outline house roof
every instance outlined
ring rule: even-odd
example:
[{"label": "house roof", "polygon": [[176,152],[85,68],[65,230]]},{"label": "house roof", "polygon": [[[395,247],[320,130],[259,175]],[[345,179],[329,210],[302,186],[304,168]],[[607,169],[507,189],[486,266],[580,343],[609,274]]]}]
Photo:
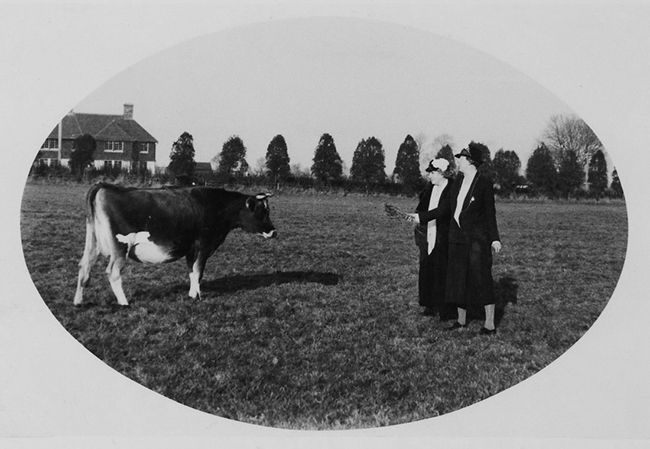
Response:
[{"label": "house roof", "polygon": [[[133,119],[125,119],[123,115],[114,115],[79,113],[71,112],[62,119],[62,139],[74,139],[85,134],[90,134],[98,140],[107,141],[128,141],[151,142],[157,143],[157,140]],[[48,138],[53,139],[58,138],[58,124],[52,131]]]},{"label": "house roof", "polygon": [[196,162],[195,168],[195,172],[212,172],[212,166],[210,162]]}]

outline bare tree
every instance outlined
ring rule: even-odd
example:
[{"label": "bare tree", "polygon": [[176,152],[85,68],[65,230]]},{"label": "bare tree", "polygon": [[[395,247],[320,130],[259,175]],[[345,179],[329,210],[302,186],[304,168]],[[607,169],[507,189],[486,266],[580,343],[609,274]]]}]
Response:
[{"label": "bare tree", "polygon": [[214,172],[218,171],[219,167],[219,163],[221,155],[221,153],[219,152],[212,158],[210,160],[211,167]]},{"label": "bare tree", "polygon": [[254,166],[251,170],[253,174],[253,175],[262,177],[265,176],[266,172],[266,159],[265,157],[261,157],[256,160],[255,168]]},{"label": "bare tree", "polygon": [[311,175],[310,170],[307,168],[303,168],[301,164],[300,163],[290,164],[290,169],[291,175],[292,175],[297,178],[300,177],[310,177]]},{"label": "bare tree", "polygon": [[451,148],[454,146],[453,137],[448,134],[445,133],[438,135],[424,150],[424,146],[420,146],[420,163],[422,168],[425,168],[428,164],[430,160],[434,159],[442,148],[447,146]]},{"label": "bare tree", "polygon": [[421,150],[425,146],[427,139],[427,137],[425,133],[421,132],[414,136],[414,140],[416,141],[418,149]]},{"label": "bare tree", "polygon": [[603,149],[603,145],[590,127],[582,119],[575,115],[566,116],[560,115],[554,115],[550,119],[546,129],[544,130],[543,135],[544,141],[551,152],[556,168],[564,160],[568,151],[573,151],[577,157],[578,161],[585,172],[594,153]]},{"label": "bare tree", "polygon": [[[426,166],[424,161],[426,158],[424,154],[426,143],[428,138],[426,134],[422,132],[413,137],[416,143],[419,155],[419,162],[422,171]],[[427,165],[429,160],[426,160]]]}]

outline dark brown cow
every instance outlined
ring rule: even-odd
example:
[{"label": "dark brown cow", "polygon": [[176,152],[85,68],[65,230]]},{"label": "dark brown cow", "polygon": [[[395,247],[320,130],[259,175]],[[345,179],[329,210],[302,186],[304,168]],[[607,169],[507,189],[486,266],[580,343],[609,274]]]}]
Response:
[{"label": "dark brown cow", "polygon": [[120,305],[129,305],[122,287],[121,271],[128,257],[134,260],[147,263],[157,263],[170,262],[185,257],[189,271],[190,284],[189,297],[200,298],[200,283],[207,260],[224,241],[230,231],[237,228],[269,238],[276,237],[276,231],[269,217],[268,194],[264,193],[252,196],[210,187],[185,187],[150,189],[129,188],[106,183],[99,183],[90,188],[86,197],[87,209],[85,250],[81,260],[76,294],[74,300],[75,306],[83,302],[83,290],[89,283],[91,267],[100,254],[110,259],[106,270],[111,287]]}]

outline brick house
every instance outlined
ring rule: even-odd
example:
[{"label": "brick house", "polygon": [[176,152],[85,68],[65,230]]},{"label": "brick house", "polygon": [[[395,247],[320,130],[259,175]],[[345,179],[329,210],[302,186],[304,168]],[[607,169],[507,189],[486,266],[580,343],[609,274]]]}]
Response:
[{"label": "brick house", "polygon": [[119,169],[146,169],[153,173],[155,169],[157,140],[133,119],[133,104],[124,104],[124,115],[112,115],[69,112],[53,130],[43,144],[35,162],[48,165],[63,165],[67,167],[76,138],[85,134],[90,134],[95,138],[97,145],[94,155],[94,164],[96,168]]}]

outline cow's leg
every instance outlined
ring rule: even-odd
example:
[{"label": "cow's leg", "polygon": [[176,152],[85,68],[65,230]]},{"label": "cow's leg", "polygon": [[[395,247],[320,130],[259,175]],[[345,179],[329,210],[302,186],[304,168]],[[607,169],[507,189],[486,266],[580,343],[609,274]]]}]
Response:
[{"label": "cow's leg", "polygon": [[121,271],[124,265],[126,260],[123,254],[115,252],[110,256],[110,260],[106,270],[110,284],[119,304],[123,306],[128,306],[129,304],[124,293],[122,285]]},{"label": "cow's leg", "polygon": [[83,301],[83,289],[88,286],[90,281],[90,272],[93,265],[96,261],[98,256],[98,249],[95,237],[94,226],[92,222],[88,222],[86,225],[86,238],[83,256],[79,263],[79,270],[77,287],[74,299],[74,305],[80,305]]},{"label": "cow's leg", "polygon": [[190,285],[189,296],[194,299],[200,299],[201,295],[200,286],[207,258],[205,257],[199,252],[198,256],[191,253],[187,255],[186,259],[189,271]]}]

